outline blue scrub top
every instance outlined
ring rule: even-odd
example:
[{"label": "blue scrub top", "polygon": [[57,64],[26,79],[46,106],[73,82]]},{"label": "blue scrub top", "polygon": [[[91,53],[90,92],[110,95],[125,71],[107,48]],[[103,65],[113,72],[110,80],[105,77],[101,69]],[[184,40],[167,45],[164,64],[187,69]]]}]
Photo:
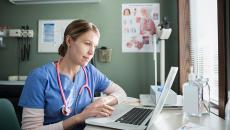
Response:
[{"label": "blue scrub top", "polygon": [[[72,113],[68,116],[64,116],[61,111],[63,105],[64,105],[58,84],[56,68],[54,62],[43,65],[42,67],[35,69],[29,74],[24,86],[19,102],[19,106],[30,108],[44,109],[44,125],[56,123],[70,117],[83,111],[84,108],[89,105],[92,101],[88,92],[86,88],[84,88],[82,93],[79,97],[78,94],[80,87],[84,85],[86,81],[84,72],[82,68],[76,73],[74,81],[73,81],[68,77],[66,75],[60,74],[61,84],[62,82],[63,89],[67,102],[67,106],[72,108]],[[102,92],[110,85],[111,81],[103,74],[92,65],[88,64],[85,68],[86,68],[86,72],[88,77],[88,83],[91,90],[92,96],[96,92]],[[77,97],[79,98],[76,104]]]}]

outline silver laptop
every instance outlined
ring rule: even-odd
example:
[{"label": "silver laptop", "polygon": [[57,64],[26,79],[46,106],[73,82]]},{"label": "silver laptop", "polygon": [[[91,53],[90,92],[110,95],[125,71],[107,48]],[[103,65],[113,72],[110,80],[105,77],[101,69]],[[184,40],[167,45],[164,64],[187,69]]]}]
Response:
[{"label": "silver laptop", "polygon": [[115,106],[114,105],[115,109],[112,115],[113,116],[98,118],[94,117],[86,119],[86,124],[111,128],[120,129],[135,130],[139,130],[150,129],[160,113],[163,107],[166,100],[166,98],[172,85],[178,70],[178,67],[171,67],[170,71],[166,80],[164,88],[162,92],[155,108],[143,107],[137,107],[123,104],[119,104]]}]

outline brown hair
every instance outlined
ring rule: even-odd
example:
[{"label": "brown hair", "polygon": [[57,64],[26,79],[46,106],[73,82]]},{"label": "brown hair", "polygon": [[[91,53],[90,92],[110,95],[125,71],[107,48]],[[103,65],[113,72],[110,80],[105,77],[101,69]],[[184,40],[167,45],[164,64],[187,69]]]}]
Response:
[{"label": "brown hair", "polygon": [[89,31],[93,31],[99,35],[100,35],[98,28],[93,24],[85,20],[79,19],[77,20],[75,20],[70,23],[66,28],[64,34],[64,39],[62,43],[59,47],[58,52],[60,56],[64,57],[66,53],[68,47],[66,43],[66,37],[69,36],[74,40],[75,40],[79,37],[85,33]]}]

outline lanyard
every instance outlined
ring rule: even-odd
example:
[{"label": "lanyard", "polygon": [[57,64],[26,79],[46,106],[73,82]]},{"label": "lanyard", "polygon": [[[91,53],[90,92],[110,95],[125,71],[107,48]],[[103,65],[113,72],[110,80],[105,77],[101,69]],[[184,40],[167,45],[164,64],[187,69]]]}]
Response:
[{"label": "lanyard", "polygon": [[[62,111],[63,115],[68,116],[71,112],[71,108],[69,108],[67,107],[67,103],[63,89],[60,77],[59,63],[59,59],[57,63],[55,63],[55,65],[57,73],[58,84],[59,86],[60,91],[62,98],[62,102],[63,100],[64,105],[62,109]],[[82,93],[84,88],[86,88],[90,97],[91,98],[92,98],[92,94],[88,84],[88,78],[85,67],[82,67],[82,69],[83,69],[86,81],[84,85],[80,87],[77,97],[77,102],[78,104],[78,99],[81,97],[79,97]]]}]

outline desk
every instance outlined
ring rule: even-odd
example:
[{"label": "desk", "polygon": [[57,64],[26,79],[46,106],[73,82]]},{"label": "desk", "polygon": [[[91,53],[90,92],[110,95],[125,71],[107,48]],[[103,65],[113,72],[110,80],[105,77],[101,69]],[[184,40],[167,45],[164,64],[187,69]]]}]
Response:
[{"label": "desk", "polygon": [[[223,119],[213,114],[207,115],[203,115],[202,117],[198,117],[186,116],[184,115],[182,110],[170,109],[163,109],[159,117],[155,123],[153,127],[153,130],[176,130],[182,126],[184,124],[190,122],[211,128],[213,130],[224,130],[224,125],[225,123]],[[114,129],[98,127],[94,126],[87,125],[85,129],[86,130],[112,130]]]}]

